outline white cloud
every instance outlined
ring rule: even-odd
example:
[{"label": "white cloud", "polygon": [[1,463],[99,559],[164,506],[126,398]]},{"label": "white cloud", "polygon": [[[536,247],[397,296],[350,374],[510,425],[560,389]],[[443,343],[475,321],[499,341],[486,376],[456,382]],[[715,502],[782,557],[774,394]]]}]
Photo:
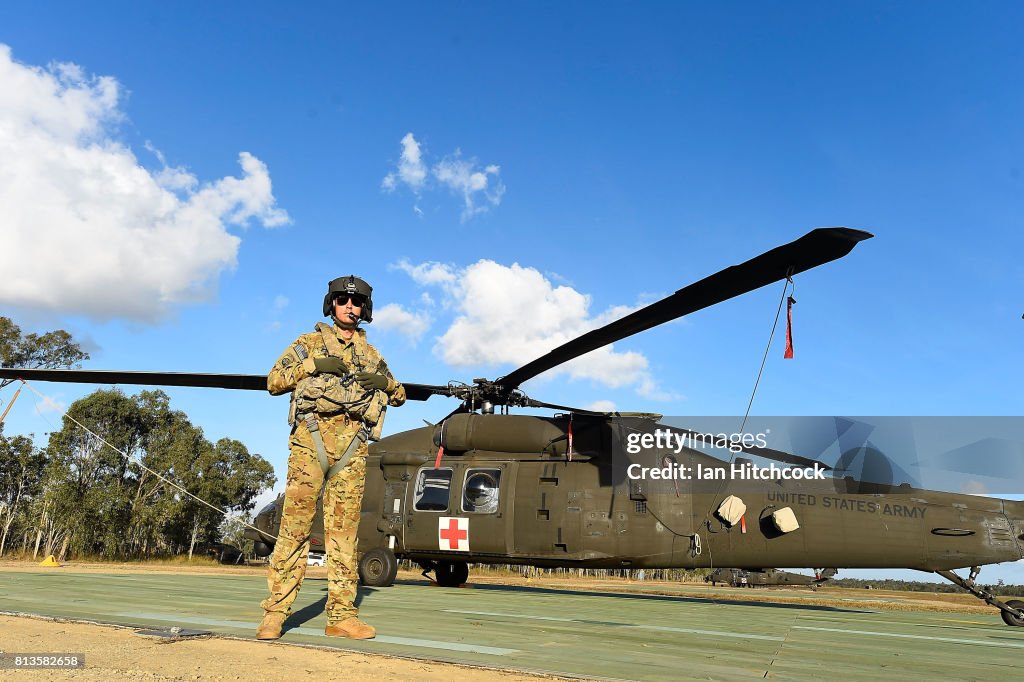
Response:
[{"label": "white cloud", "polygon": [[[444,306],[456,310],[456,317],[448,328],[437,340],[434,351],[446,364],[456,367],[486,366],[493,367],[520,366],[589,331],[621,317],[634,309],[624,306],[612,307],[598,314],[590,313],[590,297],[564,285],[555,286],[540,271],[516,264],[505,266],[489,260],[481,260],[463,269],[439,263],[412,264],[403,260],[394,267],[407,273],[417,284],[439,288]],[[541,375],[547,377],[563,374],[573,379],[587,379],[612,388],[632,386],[645,397],[671,399],[670,395],[659,391],[649,371],[646,357],[634,351],[620,352],[609,344]]]},{"label": "white cloud", "polygon": [[[489,206],[477,204],[477,199],[481,197],[494,206],[499,205],[506,188],[499,179],[500,169],[498,165],[489,165],[482,171],[475,169],[475,161],[466,161],[460,158],[460,153],[457,149],[455,155],[444,159],[433,167],[432,171],[435,178],[443,185],[462,197],[464,204],[461,220],[464,222],[477,214],[488,211]],[[488,188],[492,177],[495,183]]]},{"label": "white cloud", "polygon": [[376,328],[387,331],[395,331],[402,334],[413,346],[419,341],[429,328],[431,324],[431,319],[428,313],[408,311],[398,304],[388,304],[373,312],[373,323]]},{"label": "white cloud", "polygon": [[266,165],[248,152],[240,152],[241,177],[226,177],[204,184],[182,167],[168,167],[161,154],[147,143],[163,167],[155,172],[143,167],[131,150],[116,138],[116,124],[123,120],[120,85],[114,78],[89,76],[76,64],[56,64],[44,69],[14,62],[9,46],[0,44],[0,213],[3,217],[4,276],[0,280],[0,305],[104,319],[123,318],[152,323],[180,304],[210,299],[220,273],[235,266],[240,239],[227,231],[227,226],[245,227],[252,219],[269,228],[290,222],[287,214],[276,206]]},{"label": "white cloud", "polygon": [[61,400],[45,395],[35,402],[34,413],[37,415],[44,415],[48,413],[64,413],[67,409],[66,403]]},{"label": "white cloud", "polygon": [[664,402],[686,400],[686,396],[674,392],[661,389],[653,378],[648,375],[640,384],[636,390],[637,394],[652,400]]},{"label": "white cloud", "polygon": [[990,493],[987,486],[973,479],[968,481],[964,484],[961,492],[974,495],[986,495]]},{"label": "white cloud", "polygon": [[463,204],[461,218],[463,222],[500,204],[506,188],[500,179],[500,166],[492,163],[482,168],[478,167],[476,159],[464,160],[458,148],[453,154],[443,158],[428,170],[420,144],[411,131],[402,138],[402,152],[396,169],[385,176],[381,184],[384,191],[393,192],[401,185],[408,187],[418,199],[413,211],[422,216],[423,212],[418,203],[423,192],[436,187],[446,188],[461,197]]},{"label": "white cloud", "polygon": [[388,173],[382,181],[382,188],[390,192],[395,190],[399,183],[405,184],[415,193],[419,193],[426,183],[427,177],[427,169],[422,160],[422,151],[412,132],[405,134],[401,141],[403,149],[396,172]]},{"label": "white cloud", "polygon": [[437,262],[426,262],[415,266],[406,259],[402,259],[398,262],[389,266],[389,270],[401,270],[410,276],[414,282],[422,286],[437,285],[442,285],[449,288],[457,283],[458,277],[455,267]]},{"label": "white cloud", "polygon": [[605,400],[598,400],[591,403],[584,408],[585,409],[596,412],[613,412],[617,411],[617,406],[613,401]]},{"label": "white cloud", "polygon": [[269,314],[272,319],[267,326],[268,331],[278,331],[281,327],[281,321],[278,319],[283,311],[286,309],[290,302],[286,296],[279,294],[274,298],[270,308]]}]

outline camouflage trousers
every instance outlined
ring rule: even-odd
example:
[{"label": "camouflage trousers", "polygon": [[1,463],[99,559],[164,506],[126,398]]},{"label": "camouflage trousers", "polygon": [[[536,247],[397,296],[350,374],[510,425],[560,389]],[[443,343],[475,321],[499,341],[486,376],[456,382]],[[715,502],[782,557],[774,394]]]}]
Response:
[{"label": "camouflage trousers", "polygon": [[[301,420],[291,434],[285,497],[280,528],[268,570],[268,585],[270,596],[260,604],[268,612],[289,613],[297,595],[306,571],[311,528],[324,476],[313,439]],[[364,442],[354,453],[346,466],[329,479],[324,487],[323,501],[326,561],[328,572],[328,594],[326,608],[328,623],[333,624],[358,614],[355,601],[358,579],[356,557],[357,536],[365,479],[367,447]],[[342,455],[361,426],[360,422],[338,417],[333,419],[317,419],[329,461],[333,465]]]}]

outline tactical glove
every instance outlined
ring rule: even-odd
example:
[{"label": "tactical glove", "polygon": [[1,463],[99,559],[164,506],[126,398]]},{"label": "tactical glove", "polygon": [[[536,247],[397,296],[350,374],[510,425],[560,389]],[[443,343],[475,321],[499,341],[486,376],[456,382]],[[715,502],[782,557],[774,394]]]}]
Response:
[{"label": "tactical glove", "polygon": [[316,373],[327,373],[341,376],[346,374],[346,367],[342,359],[335,357],[323,357],[321,358],[314,358],[314,364],[316,369]]},{"label": "tactical glove", "polygon": [[364,390],[378,390],[385,391],[388,385],[388,380],[386,376],[375,372],[364,372],[355,373],[355,379]]}]

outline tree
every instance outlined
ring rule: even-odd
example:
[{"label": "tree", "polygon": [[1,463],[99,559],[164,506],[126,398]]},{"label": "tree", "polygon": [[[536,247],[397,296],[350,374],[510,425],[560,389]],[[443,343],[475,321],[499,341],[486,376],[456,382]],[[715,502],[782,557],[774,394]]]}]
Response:
[{"label": "tree", "polygon": [[27,510],[31,502],[41,489],[45,457],[39,449],[35,448],[30,437],[18,436],[9,439],[3,436],[0,423],[0,557],[4,554],[7,547],[8,539],[17,520],[22,527],[29,527]]},{"label": "tree", "polygon": [[253,552],[254,541],[244,536],[245,532],[254,522],[251,513],[237,512],[226,515],[220,526],[220,536],[222,542],[237,548],[245,555],[249,555]]},{"label": "tree", "polygon": [[273,486],[276,481],[272,465],[258,454],[250,454],[243,442],[223,437],[216,443],[214,450],[217,456],[217,461],[222,468],[225,486],[225,507],[231,510],[247,512],[252,510],[257,496],[264,490]]},{"label": "tree", "polygon": [[[89,432],[68,419],[61,430],[51,434],[47,450],[50,460],[47,470],[46,487],[49,494],[47,511],[55,516],[55,533],[62,535],[60,555],[69,549],[76,553],[98,553],[111,558],[124,553],[132,507],[130,493],[135,475],[130,469],[126,457],[138,457],[150,427],[136,400],[116,390],[101,389],[72,404],[66,414],[89,429]],[[47,546],[52,552],[54,543],[50,539]]]},{"label": "tree", "polygon": [[[144,391],[130,398],[117,390],[100,390],[72,404],[67,413],[97,435],[92,434],[69,420],[61,431],[51,434],[42,494],[38,504],[39,538],[45,538],[47,551],[96,554],[108,557],[148,556],[156,553],[193,552],[197,544],[215,541],[226,510],[250,511],[258,494],[275,482],[271,465],[258,455],[250,454],[242,442],[224,438],[213,445],[182,411],[171,410],[167,395],[161,391]],[[169,479],[216,508],[212,509],[169,483]]]},{"label": "tree", "polygon": [[[35,448],[30,437],[19,436],[12,439],[4,438],[0,431],[0,557],[5,551],[11,531],[20,518],[22,524],[28,524],[29,508],[38,504],[37,493],[41,492],[43,472],[46,462],[46,455]],[[76,366],[90,357],[72,339],[70,334],[62,329],[42,334],[24,334],[10,318],[0,316],[0,367],[55,368]],[[0,379],[0,388],[7,386],[14,379]]]},{"label": "tree", "polygon": [[[193,450],[187,466],[178,468],[178,482],[199,498],[223,511],[250,511],[254,505],[256,496],[275,482],[272,466],[260,456],[250,454],[244,443],[224,437],[213,446],[203,437]],[[176,517],[179,536],[183,543],[187,543],[190,559],[197,545],[215,542],[221,534],[219,530],[224,521],[224,513],[215,510],[189,496],[182,496]]]},{"label": "tree", "polygon": [[[9,318],[0,316],[0,367],[51,368],[67,368],[79,366],[82,361],[89,359],[89,354],[81,350],[79,344],[72,341],[71,335],[62,329],[39,335],[32,333],[24,335],[19,327]],[[11,383],[14,379],[0,379],[0,389]]]}]

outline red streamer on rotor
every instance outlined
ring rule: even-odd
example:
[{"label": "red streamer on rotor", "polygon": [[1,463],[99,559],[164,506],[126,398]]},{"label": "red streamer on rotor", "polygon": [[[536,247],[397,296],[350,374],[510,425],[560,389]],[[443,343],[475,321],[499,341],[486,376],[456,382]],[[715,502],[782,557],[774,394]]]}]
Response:
[{"label": "red streamer on rotor", "polygon": [[572,460],[573,448],[573,428],[572,430],[573,416],[571,412],[570,415],[567,432],[568,445],[567,458],[568,462]]},{"label": "red streamer on rotor", "polygon": [[794,350],[792,334],[792,308],[796,301],[791,295],[787,299],[787,315],[786,338],[786,343],[784,355],[784,359],[794,359]]},{"label": "red streamer on rotor", "polygon": [[441,425],[439,441],[440,441],[435,463],[434,470],[440,469],[440,466],[444,450],[443,444],[444,438],[444,428],[445,422],[442,422]]}]

